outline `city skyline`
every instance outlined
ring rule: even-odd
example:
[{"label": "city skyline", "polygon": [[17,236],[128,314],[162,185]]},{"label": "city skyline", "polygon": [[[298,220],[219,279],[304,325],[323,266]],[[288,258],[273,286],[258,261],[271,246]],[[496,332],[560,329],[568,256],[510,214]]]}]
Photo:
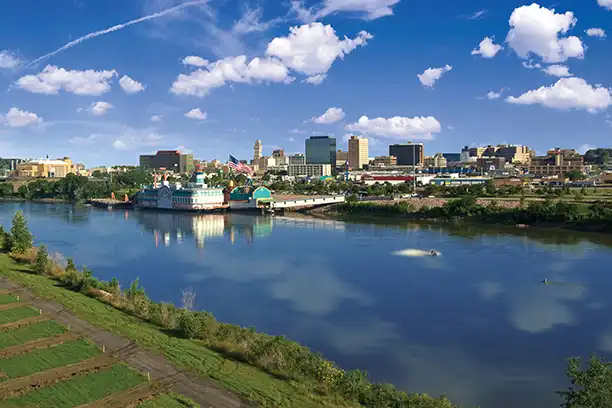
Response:
[{"label": "city skyline", "polygon": [[[265,156],[282,147],[287,153],[304,152],[304,140],[313,134],[334,136],[344,151],[349,135],[368,136],[370,157],[388,154],[388,145],[410,141],[425,143],[426,154],[457,152],[465,145],[527,144],[541,154],[556,146],[578,149],[609,146],[612,120],[607,112],[612,102],[609,73],[605,67],[612,63],[606,34],[610,29],[612,12],[597,0],[535,3],[504,0],[492,5],[483,1],[465,5],[447,1],[443,7],[395,0],[297,2],[257,6],[241,2],[151,0],[132,2],[118,9],[110,1],[93,3],[73,2],[58,5],[28,1],[9,4],[4,10],[0,26],[0,86],[8,91],[0,103],[0,157],[61,157],[67,155],[88,165],[137,164],[138,155],[176,148],[201,159],[226,159],[228,152],[247,160],[253,153],[253,140],[262,139]],[[41,12],[19,18],[31,6]],[[54,16],[62,17],[62,25],[54,24]],[[319,50],[330,50],[323,59]]]}]

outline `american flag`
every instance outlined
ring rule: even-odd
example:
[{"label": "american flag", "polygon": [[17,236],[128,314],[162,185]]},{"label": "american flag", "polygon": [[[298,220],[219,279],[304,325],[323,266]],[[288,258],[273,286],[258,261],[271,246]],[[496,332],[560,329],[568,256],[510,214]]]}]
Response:
[{"label": "american flag", "polygon": [[253,170],[247,165],[238,161],[234,156],[230,155],[229,156],[228,166],[233,169],[238,173],[247,174],[252,174]]}]

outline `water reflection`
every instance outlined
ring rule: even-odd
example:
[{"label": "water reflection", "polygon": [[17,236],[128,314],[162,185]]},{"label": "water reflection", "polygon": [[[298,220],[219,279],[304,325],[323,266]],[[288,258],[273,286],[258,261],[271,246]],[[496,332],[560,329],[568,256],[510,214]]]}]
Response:
[{"label": "water reflection", "polygon": [[[15,208],[23,208],[38,241],[87,265],[102,279],[119,278],[123,286],[138,276],[152,299],[179,302],[181,288],[192,285],[197,290],[197,307],[211,311],[220,319],[295,339],[337,361],[342,367],[366,369],[374,380],[390,382],[405,390],[439,394],[443,391],[463,406],[542,408],[559,406],[554,390],[565,387],[564,367],[567,356],[588,354],[593,351],[612,354],[612,327],[610,323],[612,279],[608,266],[612,261],[611,236],[563,231],[430,223],[363,223],[295,217],[263,217],[238,214],[210,214],[199,215],[142,211],[116,212],[58,206],[12,205],[0,207],[5,228]],[[408,248],[441,250],[442,257],[407,257],[390,255]]]}]

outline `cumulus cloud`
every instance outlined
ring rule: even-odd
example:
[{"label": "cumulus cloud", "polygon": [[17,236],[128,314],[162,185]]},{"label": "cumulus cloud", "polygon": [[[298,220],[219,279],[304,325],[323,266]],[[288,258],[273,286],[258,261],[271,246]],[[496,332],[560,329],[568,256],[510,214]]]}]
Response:
[{"label": "cumulus cloud", "polygon": [[158,146],[163,142],[163,136],[155,132],[153,132],[147,129],[135,129],[129,128],[124,130],[124,132],[112,142],[112,147],[118,150],[134,150]]},{"label": "cumulus cloud", "polygon": [[319,85],[326,79],[327,75],[328,74],[318,74],[316,75],[310,76],[303,80],[303,82],[315,85]]},{"label": "cumulus cloud", "polygon": [[345,114],[341,108],[331,107],[324,113],[321,116],[312,118],[311,121],[318,124],[329,124],[337,122],[341,120],[345,117]]},{"label": "cumulus cloud", "polygon": [[140,92],[144,90],[146,88],[139,82],[134,80],[125,74],[120,80],[119,83],[122,89],[127,93],[132,94]]},{"label": "cumulus cloud", "polygon": [[597,0],[599,5],[609,10],[612,10],[612,0]]},{"label": "cumulus cloud", "polygon": [[208,66],[210,62],[208,60],[198,56],[188,56],[184,58],[183,57],[182,64],[187,65],[199,67],[204,67]]},{"label": "cumulus cloud", "polygon": [[417,117],[411,118],[398,116],[389,118],[380,117],[371,119],[364,115],[357,122],[347,125],[346,129],[350,131],[374,135],[391,138],[402,139],[409,137],[426,139],[430,139],[433,133],[439,133],[441,130],[441,124],[432,116],[426,117]]},{"label": "cumulus cloud", "polygon": [[448,65],[440,68],[429,68],[425,70],[422,74],[418,74],[417,76],[422,85],[426,87],[433,87],[437,80],[441,78],[443,74],[452,70],[452,66]]},{"label": "cumulus cloud", "polygon": [[275,38],[267,45],[266,56],[278,58],[286,66],[294,71],[310,76],[327,73],[336,59],[341,59],[358,47],[366,45],[373,36],[365,31],[361,31],[354,39],[346,38],[340,40],[331,25],[326,25],[316,22],[296,27],[291,27],[289,36]]},{"label": "cumulus cloud", "polygon": [[475,49],[470,53],[473,55],[480,55],[484,58],[492,58],[503,48],[501,45],[495,44],[493,39],[489,37],[485,37],[479,44],[479,47]]},{"label": "cumulus cloud", "polygon": [[606,33],[604,29],[598,28],[590,28],[585,31],[588,36],[593,37],[604,38],[606,37]]},{"label": "cumulus cloud", "polygon": [[548,9],[535,3],[528,6],[522,6],[514,10],[509,20],[510,28],[506,41],[519,57],[526,59],[533,55],[540,57],[545,62],[552,63],[563,62],[570,58],[584,58],[585,48],[581,40],[575,36],[565,37],[569,30],[574,27],[577,21],[573,13],[569,11],[563,14],[557,14],[554,9]]},{"label": "cumulus cloud", "polygon": [[374,20],[383,17],[393,15],[393,7],[401,0],[323,0],[321,4],[314,7],[308,8],[304,7],[302,0],[291,0],[291,8],[298,18],[307,23],[319,20],[326,16],[342,12],[347,12],[355,14],[366,20]]},{"label": "cumulus cloud", "polygon": [[544,72],[548,75],[552,76],[561,77],[565,77],[574,76],[569,71],[568,67],[564,65],[554,64],[556,65],[550,65],[543,69],[541,70]]},{"label": "cumulus cloud", "polygon": [[589,85],[584,79],[575,77],[560,78],[554,85],[547,87],[541,87],[535,90],[531,90],[517,97],[510,96],[506,101],[515,104],[530,105],[539,104],[551,108],[566,110],[569,109],[583,109],[593,113],[608,108],[612,103],[612,89],[605,88],[597,85],[593,86]]},{"label": "cumulus cloud", "polygon": [[487,93],[486,98],[490,100],[495,100],[500,98],[504,90],[503,88],[497,92],[491,91]]},{"label": "cumulus cloud", "polygon": [[523,68],[524,67],[528,69],[539,69],[543,66],[539,63],[534,63],[531,61],[522,61]]},{"label": "cumulus cloud", "polygon": [[92,114],[96,116],[103,116],[111,109],[115,107],[111,104],[107,102],[103,101],[99,101],[94,103],[93,103],[89,109]]},{"label": "cumulus cloud", "polygon": [[38,117],[35,113],[30,112],[21,110],[15,107],[11,107],[6,115],[0,115],[0,124],[4,124],[9,127],[15,128],[18,127],[23,127],[37,125],[42,122],[42,118]]},{"label": "cumulus cloud", "polygon": [[8,50],[2,50],[0,53],[0,69],[12,69],[18,67],[22,62],[15,54]]},{"label": "cumulus cloud", "polygon": [[185,118],[186,117],[193,120],[198,120],[202,121],[207,119],[207,114],[206,112],[202,112],[199,108],[195,108],[186,113],[185,114]]},{"label": "cumulus cloud", "polygon": [[225,58],[210,64],[204,69],[199,69],[188,74],[180,74],[172,85],[171,92],[180,95],[191,95],[200,97],[204,97],[213,89],[221,87],[229,83],[258,83],[265,82],[288,83],[294,80],[289,74],[287,67],[283,65],[280,61],[270,58],[253,58],[248,64],[246,56],[241,56]]},{"label": "cumulus cloud", "polygon": [[54,66],[48,65],[39,73],[35,75],[27,75],[20,78],[16,81],[16,85],[20,88],[33,93],[50,94],[58,94],[60,90],[78,95],[90,95],[97,96],[109,91],[111,89],[110,82],[118,73],[114,70],[105,70],[101,71],[89,70],[82,71],[74,70],[68,70]]}]

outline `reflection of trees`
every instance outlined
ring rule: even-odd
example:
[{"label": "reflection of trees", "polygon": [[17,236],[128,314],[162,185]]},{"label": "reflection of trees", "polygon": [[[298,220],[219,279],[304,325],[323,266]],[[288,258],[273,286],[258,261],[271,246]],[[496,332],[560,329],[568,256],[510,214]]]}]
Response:
[{"label": "reflection of trees", "polygon": [[41,204],[37,203],[33,204],[28,204],[26,210],[29,216],[51,217],[59,219],[68,224],[80,224],[89,223],[89,209],[82,205],[77,204],[73,205],[69,204]]}]

